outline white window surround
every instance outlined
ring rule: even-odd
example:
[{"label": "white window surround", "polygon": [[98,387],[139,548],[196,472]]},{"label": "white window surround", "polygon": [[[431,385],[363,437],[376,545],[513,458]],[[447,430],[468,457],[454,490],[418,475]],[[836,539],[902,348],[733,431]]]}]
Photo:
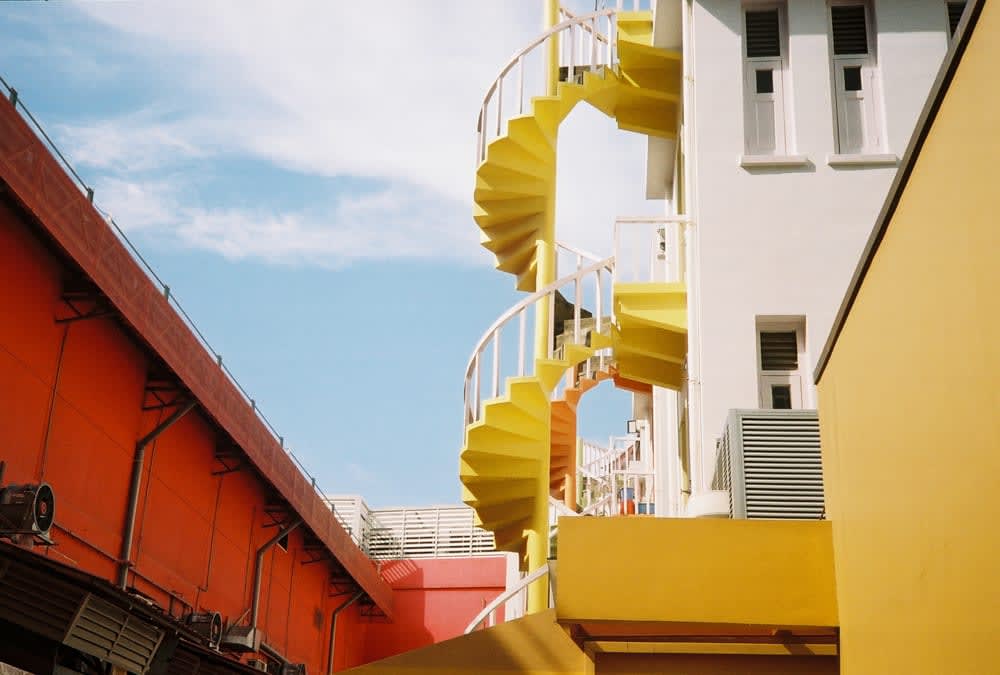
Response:
[{"label": "white window surround", "polygon": [[872,167],[889,166],[898,166],[899,158],[897,155],[890,153],[854,154],[840,154],[832,153],[827,155],[826,160],[828,165],[832,167],[849,167],[868,166]]},{"label": "white window surround", "polygon": [[[837,152],[833,154],[834,160],[831,165],[883,164],[888,161],[884,152],[884,136],[880,78],[876,52],[877,36],[874,25],[873,3],[869,0],[828,0],[828,23],[832,76]],[[834,8],[860,6],[864,8],[867,50],[863,52],[836,54],[833,21]],[[871,157],[877,161],[836,161],[840,157]]]},{"label": "white window surround", "polygon": [[[791,114],[789,107],[790,78],[788,68],[787,3],[783,0],[749,0],[741,5],[741,19],[743,26],[741,53],[743,61],[744,127],[744,149],[747,157],[769,156],[774,157],[785,157],[793,150]],[[777,11],[777,39],[778,55],[773,53],[762,56],[748,56],[748,37],[747,13]]]},{"label": "white window surround", "polygon": [[[756,368],[758,376],[758,396],[760,408],[772,410],[773,406],[771,387],[788,385],[791,409],[803,409],[812,407],[812,397],[809,388],[809,382],[806,378],[808,357],[805,341],[805,317],[783,316],[758,316],[756,320],[755,340],[756,356]],[[794,332],[796,338],[797,368],[793,370],[764,370],[761,349],[761,334],[770,332]]]},{"label": "white window surround", "polygon": [[742,168],[780,168],[785,167],[792,168],[809,166],[811,162],[807,155],[756,155],[744,154],[739,157],[739,163]]}]

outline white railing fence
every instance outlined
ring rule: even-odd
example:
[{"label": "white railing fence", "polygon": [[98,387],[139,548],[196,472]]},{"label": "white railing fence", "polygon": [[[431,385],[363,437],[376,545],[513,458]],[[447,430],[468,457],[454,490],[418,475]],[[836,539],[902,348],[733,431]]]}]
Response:
[{"label": "white railing fence", "polygon": [[562,78],[576,78],[584,71],[613,66],[618,62],[615,41],[607,39],[616,33],[616,9],[606,9],[601,11],[578,15],[562,10],[564,19],[514,55],[488,89],[480,110],[477,127],[477,164],[484,161],[489,142],[505,133],[507,121],[514,116],[526,114],[531,105],[531,98],[548,94],[548,84],[545,77],[545,58],[552,41],[557,43]]},{"label": "white railing fence", "polygon": [[499,595],[481,610],[465,629],[464,633],[469,634],[481,626],[487,628],[496,624],[497,611],[505,604],[513,600],[523,600],[526,596],[528,587],[534,582],[547,576],[549,580],[549,607],[553,607],[555,603],[555,583],[554,564],[550,562],[523,577],[518,583]]},{"label": "white railing fence", "polygon": [[688,244],[688,234],[689,220],[687,216],[653,217],[641,216],[616,218],[614,232],[614,249],[616,264],[616,282],[674,282],[686,280],[686,252]]},{"label": "white railing fence", "polygon": [[458,557],[496,553],[493,534],[474,525],[473,509],[463,505],[414,508],[394,508],[372,509],[357,495],[327,497],[334,515],[350,534],[355,542],[370,558],[380,560],[410,558]]},{"label": "white railing fence", "polygon": [[[553,358],[558,347],[567,343],[587,344],[591,331],[608,325],[611,314],[611,297],[614,260],[609,258],[592,262],[588,253],[576,252],[576,271],[526,297],[506,311],[480,338],[468,361],[464,385],[464,422],[466,426],[482,419],[484,401],[500,396],[505,377],[532,375],[536,358]],[[547,335],[551,336],[543,353],[536,353],[535,328],[543,314],[539,307],[547,308]],[[594,368],[603,368],[610,363],[610,348],[601,348],[584,365],[584,374],[589,375]],[[559,397],[564,382],[553,395]]]}]

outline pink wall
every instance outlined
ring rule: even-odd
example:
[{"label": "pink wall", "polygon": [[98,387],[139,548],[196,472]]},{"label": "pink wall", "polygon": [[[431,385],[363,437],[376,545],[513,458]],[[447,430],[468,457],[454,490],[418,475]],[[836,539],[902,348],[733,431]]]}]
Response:
[{"label": "pink wall", "polygon": [[377,660],[459,636],[477,613],[504,590],[506,578],[506,560],[503,555],[483,557],[389,561],[382,566],[382,573],[393,589],[394,621],[374,619],[365,632],[365,644],[364,663]]}]

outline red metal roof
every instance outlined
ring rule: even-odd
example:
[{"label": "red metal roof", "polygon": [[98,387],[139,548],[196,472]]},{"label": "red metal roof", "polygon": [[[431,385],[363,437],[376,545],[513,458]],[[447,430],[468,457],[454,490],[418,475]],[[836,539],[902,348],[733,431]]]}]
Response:
[{"label": "red metal roof", "polygon": [[0,178],[68,256],[90,277],[140,338],[162,359],[197,399],[202,410],[229,435],[265,479],[270,482],[329,551],[382,611],[391,615],[392,591],[379,575],[372,561],[360,550],[332,514],[329,507],[303,475],[228,377],[125,248],[116,235],[10,103],[5,100],[0,105]]}]

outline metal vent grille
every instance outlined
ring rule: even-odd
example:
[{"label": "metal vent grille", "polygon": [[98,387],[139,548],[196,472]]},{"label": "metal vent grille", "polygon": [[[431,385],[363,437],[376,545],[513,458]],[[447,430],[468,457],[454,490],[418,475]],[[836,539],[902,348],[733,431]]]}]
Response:
[{"label": "metal vent grille", "polygon": [[56,642],[61,642],[84,597],[84,593],[71,585],[65,583],[42,570],[14,560],[0,561],[0,618],[25,628]]},{"label": "metal vent grille", "polygon": [[770,10],[746,11],[746,37],[747,57],[780,57],[781,53],[780,44],[779,17],[777,8]]},{"label": "metal vent grille", "polygon": [[964,2],[948,2],[947,7],[950,33],[953,36],[956,31],[967,3],[963,1]]},{"label": "metal vent grille", "polygon": [[730,414],[723,437],[720,442],[713,488],[730,490],[731,516],[735,518],[768,519],[822,519],[825,513],[818,417],[816,411],[733,410]]},{"label": "metal vent grille", "polygon": [[835,6],[831,7],[834,49],[835,55],[860,55],[868,53],[866,14],[866,7],[862,4],[857,5]]},{"label": "metal vent grille", "polygon": [[793,371],[798,369],[798,352],[796,331],[765,332],[761,331],[760,336],[761,362],[763,371]]},{"label": "metal vent grille", "polygon": [[63,643],[85,653],[95,656],[135,673],[145,673],[163,637],[161,630],[129,615],[126,611],[93,596],[88,596],[74,620]]}]

